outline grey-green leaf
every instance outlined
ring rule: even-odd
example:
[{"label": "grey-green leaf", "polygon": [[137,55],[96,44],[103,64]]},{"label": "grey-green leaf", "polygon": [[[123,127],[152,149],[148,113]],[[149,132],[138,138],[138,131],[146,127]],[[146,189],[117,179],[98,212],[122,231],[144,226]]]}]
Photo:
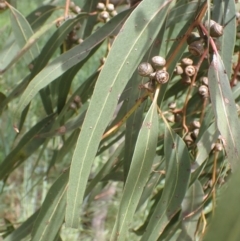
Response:
[{"label": "grey-green leaf", "polygon": [[58,57],[52,62],[48,65],[37,75],[35,77],[28,86],[21,97],[17,112],[16,117],[20,116],[21,111],[25,108],[38,92],[40,90],[46,86],[58,77],[60,76],[73,66],[77,64],[88,56],[91,50],[98,45],[108,36],[118,29],[119,29],[123,22],[129,11],[126,11],[119,14],[118,18],[115,18],[111,21],[110,21],[100,29],[93,34],[89,37],[81,44],[71,49],[65,53]]},{"label": "grey-green leaf", "polygon": [[[66,226],[78,227],[79,219],[78,213],[83,200],[83,196],[92,163],[94,158],[103,133],[109,122],[113,114],[118,101],[118,97],[122,92],[125,86],[139,63],[139,59],[143,58],[144,52],[152,43],[162,25],[171,1],[158,0],[153,2],[152,0],[145,0],[139,4],[123,26],[114,42],[103,69],[100,74],[90,104],[77,144],[73,157],[70,173],[69,187],[67,197],[66,220]],[[141,15],[144,13],[144,17]]]},{"label": "grey-green leaf", "polygon": [[32,231],[32,241],[47,241],[54,240],[64,220],[64,213],[66,202],[66,192],[69,172],[67,171],[60,176],[52,186],[49,191],[40,210],[40,212],[37,218]]},{"label": "grey-green leaf", "polygon": [[240,126],[236,107],[232,92],[230,86],[229,80],[223,63],[219,55],[214,54],[213,59],[209,68],[208,74],[209,82],[209,88],[213,109],[216,119],[217,126],[220,133],[222,137],[222,141],[224,145],[229,160],[232,166],[232,168],[236,168],[239,164],[240,158]]},{"label": "grey-green leaf", "polygon": [[15,230],[3,240],[6,241],[12,241],[21,240],[23,239],[31,233],[33,225],[39,213],[39,210],[32,215],[19,227]]},{"label": "grey-green leaf", "polygon": [[184,199],[182,203],[182,209],[180,217],[181,217],[182,221],[182,228],[185,230],[180,234],[179,239],[181,238],[181,240],[186,240],[187,238],[186,239],[187,236],[191,238],[190,240],[194,240],[195,235],[197,228],[198,220],[201,214],[202,210],[202,205],[204,197],[204,194],[203,189],[201,184],[197,179],[189,188]]},{"label": "grey-green leaf", "polygon": [[143,191],[143,189],[146,183],[150,173],[155,155],[157,143],[158,131],[158,118],[157,113],[156,104],[153,102],[142,124],[137,140],[131,164],[125,185],[117,217],[110,241],[119,240],[117,241],[125,240],[128,230],[129,226],[131,223],[135,212]]},{"label": "grey-green leaf", "polygon": [[179,209],[183,199],[187,190],[188,185],[190,176],[190,159],[187,148],[183,140],[168,126],[166,126],[165,131],[164,147],[164,151],[165,155],[167,168],[166,169],[166,179],[164,188],[163,193],[160,200],[157,205],[150,219],[149,223],[141,241],[148,241],[157,240],[169,222]]},{"label": "grey-green leaf", "polygon": [[228,183],[221,188],[222,189],[218,198],[217,199],[217,204],[215,212],[213,217],[210,222],[206,234],[203,239],[203,241],[236,241],[240,240],[240,231],[239,227],[240,211],[239,207],[240,191],[239,187],[240,179],[240,171],[239,166],[232,175],[232,176]]},{"label": "grey-green leaf", "polygon": [[[28,40],[34,33],[30,25],[24,16],[16,9],[11,6],[10,8],[11,12],[11,19],[13,31],[16,40],[19,47],[22,48],[26,44]],[[35,59],[38,55],[39,54],[39,50],[37,45],[34,45],[29,52],[29,54],[25,56],[28,63]]]}]

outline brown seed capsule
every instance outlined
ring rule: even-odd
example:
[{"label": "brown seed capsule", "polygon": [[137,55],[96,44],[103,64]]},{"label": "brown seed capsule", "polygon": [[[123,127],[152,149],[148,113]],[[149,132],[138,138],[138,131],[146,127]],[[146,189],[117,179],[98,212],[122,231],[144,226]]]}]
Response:
[{"label": "brown seed capsule", "polygon": [[155,82],[151,81],[148,82],[139,86],[140,89],[144,89],[148,90],[148,91],[153,93],[155,89]]},{"label": "brown seed capsule", "polygon": [[182,64],[186,66],[188,65],[192,65],[193,64],[193,60],[189,58],[183,58],[181,61]]},{"label": "brown seed capsule", "polygon": [[200,95],[205,98],[209,96],[208,89],[209,88],[205,85],[201,85],[198,90]]},{"label": "brown seed capsule", "polygon": [[169,122],[174,123],[175,121],[175,116],[172,114],[168,116],[167,119]]},{"label": "brown seed capsule", "polygon": [[59,126],[58,133],[61,134],[65,133],[67,129],[66,126],[61,126],[60,128]]},{"label": "brown seed capsule", "polygon": [[200,122],[196,120],[195,119],[192,123],[192,125],[195,129],[199,129],[201,126]]},{"label": "brown seed capsule", "polygon": [[81,25],[79,21],[74,27],[74,30],[79,30],[81,27]]},{"label": "brown seed capsule", "polygon": [[167,83],[169,79],[169,75],[167,71],[163,70],[158,70],[157,72],[156,70],[155,79],[158,83],[163,84]]},{"label": "brown seed capsule", "polygon": [[210,22],[206,21],[205,20],[205,24],[204,24],[207,29],[209,29],[210,35],[212,37],[219,37],[223,35],[223,28],[224,30],[223,26],[213,20],[208,21]]},{"label": "brown seed capsule", "polygon": [[182,116],[178,113],[176,113],[175,116],[175,122],[182,122]]},{"label": "brown seed capsule", "polygon": [[188,146],[192,144],[193,142],[193,140],[190,133],[188,133],[184,138],[184,140]]},{"label": "brown seed capsule", "polygon": [[76,33],[72,33],[74,34],[69,35],[69,40],[73,43],[78,43],[79,38],[78,37]]},{"label": "brown seed capsule", "polygon": [[199,133],[199,129],[194,129],[191,135],[193,138],[194,139],[196,139]]},{"label": "brown seed capsule", "polygon": [[186,66],[185,70],[184,70],[186,75],[191,77],[192,76],[196,73],[196,70],[194,66],[190,65],[189,65],[187,66]]},{"label": "brown seed capsule", "polygon": [[184,74],[183,73],[183,68],[179,65],[177,65],[174,70],[174,73],[178,75]]},{"label": "brown seed capsule", "polygon": [[200,80],[202,83],[203,84],[207,86],[208,86],[208,77],[204,76],[203,78],[202,76]]},{"label": "brown seed capsule", "polygon": [[204,52],[204,40],[205,39],[201,38],[200,39],[193,42],[188,46],[188,49],[191,54],[195,56],[201,56]]},{"label": "brown seed capsule", "polygon": [[105,4],[101,2],[98,2],[97,7],[96,8],[101,11],[105,10]]},{"label": "brown seed capsule", "polygon": [[79,6],[75,6],[73,9],[73,12],[77,14],[79,14],[81,12],[81,8]]},{"label": "brown seed capsule", "polygon": [[191,83],[191,79],[188,75],[184,74],[182,76],[182,82],[185,84],[190,85]]},{"label": "brown seed capsule", "polygon": [[219,152],[223,150],[223,147],[221,143],[216,143],[214,148],[215,150],[215,151]]},{"label": "brown seed capsule", "polygon": [[80,104],[81,103],[81,99],[80,96],[76,95],[74,98],[74,102],[77,104]]},{"label": "brown seed capsule", "polygon": [[3,10],[7,8],[7,6],[4,2],[0,2],[0,10]]},{"label": "brown seed capsule", "polygon": [[145,62],[141,63],[138,67],[138,74],[141,76],[146,77],[151,75],[149,74],[152,74],[154,70],[153,69],[152,65],[151,64],[147,62]]},{"label": "brown seed capsule", "polygon": [[102,11],[99,16],[99,18],[105,20],[105,22],[108,18],[109,20],[109,13],[106,11]]},{"label": "brown seed capsule", "polygon": [[76,6],[74,2],[71,1],[69,5],[69,8],[72,9]]},{"label": "brown seed capsule", "polygon": [[193,42],[199,39],[200,36],[198,32],[192,32],[187,38],[187,44],[189,45]]},{"label": "brown seed capsule", "polygon": [[168,104],[169,109],[175,109],[176,107],[176,102],[172,102]]},{"label": "brown seed capsule", "polygon": [[71,101],[69,108],[75,110],[77,109],[77,107],[76,103],[72,102]]},{"label": "brown seed capsule", "polygon": [[117,15],[118,14],[116,10],[114,10],[110,12],[110,15],[113,17]]},{"label": "brown seed capsule", "polygon": [[81,44],[83,41],[83,39],[79,38],[77,42],[79,44]]},{"label": "brown seed capsule", "polygon": [[113,4],[110,3],[106,5],[106,7],[107,11],[111,12],[115,10],[115,8]]},{"label": "brown seed capsule", "polygon": [[166,62],[165,58],[164,58],[160,56],[154,56],[151,60],[152,64],[155,69],[159,69],[163,67],[164,65],[165,67]]}]

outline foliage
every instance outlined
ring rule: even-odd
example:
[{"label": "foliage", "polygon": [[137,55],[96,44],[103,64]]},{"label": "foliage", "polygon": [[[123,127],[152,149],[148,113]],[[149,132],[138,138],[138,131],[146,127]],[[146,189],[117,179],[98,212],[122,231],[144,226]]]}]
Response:
[{"label": "foliage", "polygon": [[[238,180],[240,153],[240,127],[238,117],[239,86],[238,75],[240,64],[238,26],[240,5],[233,0],[155,0],[131,1],[130,5],[123,1],[113,1],[115,5],[108,5],[110,1],[86,0],[49,3],[36,7],[27,17],[14,1],[0,1],[1,14],[4,20],[1,31],[5,32],[5,44],[1,45],[0,60],[1,87],[0,100],[2,146],[0,150],[0,176],[2,183],[1,199],[9,198],[12,183],[20,187],[22,182],[27,189],[20,191],[23,196],[35,192],[34,209],[18,224],[20,218],[12,218],[8,212],[2,213],[4,220],[1,230],[5,241],[16,240],[68,240],[66,232],[74,233],[73,227],[79,230],[72,240],[78,237],[85,240],[166,240],[239,240],[237,229],[233,224],[234,235],[219,220],[222,212],[227,219],[237,223],[239,217],[238,212],[224,212],[228,195],[234,201],[234,193],[239,196],[236,187]],[[167,61],[160,67],[151,59],[155,56],[163,56]],[[149,73],[140,71],[140,63],[148,67]],[[219,226],[222,232],[220,236],[214,236]],[[237,202],[231,202],[232,208],[237,208]],[[211,223],[206,235],[206,224]],[[22,204],[23,213],[28,205]],[[186,65],[186,58],[193,63]],[[229,181],[229,192],[225,191]],[[212,26],[210,19],[217,23]],[[219,198],[220,205],[215,207]]]}]

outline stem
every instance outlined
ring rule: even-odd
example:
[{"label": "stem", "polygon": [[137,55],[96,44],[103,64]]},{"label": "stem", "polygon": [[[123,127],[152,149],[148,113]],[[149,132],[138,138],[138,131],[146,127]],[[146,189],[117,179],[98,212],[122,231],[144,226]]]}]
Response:
[{"label": "stem", "polygon": [[216,206],[216,191],[215,187],[216,179],[216,174],[217,164],[218,156],[219,152],[217,151],[215,151],[214,156],[213,168],[212,177],[212,182],[214,185],[212,192],[212,197],[213,197],[212,201],[213,205],[212,211],[213,209],[213,213],[214,215],[214,211]]},{"label": "stem", "polygon": [[104,134],[102,137],[102,140],[109,136],[110,135],[116,132],[127,120],[134,112],[140,105],[140,104],[144,102],[148,96],[148,93],[145,94],[137,100],[133,107],[132,107],[122,119],[122,120],[106,132]]},{"label": "stem", "polygon": [[70,2],[70,0],[66,0],[65,8],[65,12],[64,14],[65,20],[68,16],[69,8]]},{"label": "stem", "polygon": [[237,75],[240,69],[240,51],[238,54],[238,61],[237,65],[234,70],[234,74],[233,75],[230,84],[231,82],[231,87],[233,87],[235,79],[237,78]]},{"label": "stem", "polygon": [[182,46],[186,41],[187,38],[190,34],[194,28],[200,24],[203,17],[204,16],[207,9],[207,1],[203,6],[196,18],[195,20],[190,26],[188,30],[179,43],[167,61],[166,66],[167,69],[171,63],[175,58],[176,54],[178,53]]},{"label": "stem", "polygon": [[[157,103],[157,99],[160,92],[160,85],[158,85],[156,89],[154,99],[153,98],[151,94],[150,97],[152,99],[153,103]],[[168,122],[165,117],[159,106],[156,104],[157,105],[157,109],[160,116],[168,127],[168,124],[169,126]]]},{"label": "stem", "polygon": [[205,113],[207,102],[208,98],[204,98],[204,100],[201,113],[200,120],[200,124],[202,124]]},{"label": "stem", "polygon": [[211,39],[213,38],[209,36],[209,32],[201,22],[200,21],[199,25],[204,33],[207,34],[205,35],[209,37],[208,38],[214,52],[215,53],[217,54],[218,52],[216,45],[213,39]]},{"label": "stem", "polygon": [[191,84],[188,90],[186,98],[184,104],[182,111],[183,112],[183,116],[182,125],[186,132],[187,134],[188,132],[188,128],[186,124],[186,111],[188,102],[191,96],[190,97],[192,89],[195,84],[196,79],[198,72],[199,69],[208,52],[208,48],[207,50],[206,48],[198,63],[195,67],[196,69],[196,73],[195,73],[191,82]]}]

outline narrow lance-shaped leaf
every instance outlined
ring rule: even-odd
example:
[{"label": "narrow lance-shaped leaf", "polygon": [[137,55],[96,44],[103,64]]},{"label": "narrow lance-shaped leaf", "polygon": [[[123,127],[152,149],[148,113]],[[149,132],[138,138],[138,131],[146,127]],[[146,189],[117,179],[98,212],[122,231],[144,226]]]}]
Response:
[{"label": "narrow lance-shaped leaf", "polygon": [[234,0],[222,1],[218,0],[214,0],[213,3],[214,6],[212,19],[214,20],[221,25],[225,26],[224,27],[222,36],[216,40],[219,46],[219,51],[223,61],[228,78],[232,77],[231,76],[232,70],[232,56],[233,56],[236,37],[236,20],[235,15],[236,11],[235,6],[235,2]]},{"label": "narrow lance-shaped leaf", "polygon": [[183,230],[180,235],[179,237],[179,241],[182,240],[186,241],[189,236],[190,240],[194,240],[195,235],[198,223],[198,220],[201,214],[202,210],[202,205],[204,198],[204,193],[203,188],[200,182],[201,181],[196,180],[190,187],[187,192],[182,203],[182,211],[180,215],[180,217],[182,220],[182,226]]},{"label": "narrow lance-shaped leaf", "polygon": [[[126,181],[126,179],[130,166],[135,146],[139,130],[141,127],[143,113],[145,105],[143,104],[129,117],[126,123],[125,143],[128,148],[125,148],[124,165],[124,177]],[[127,99],[127,111],[129,111],[132,107],[136,101],[136,99],[140,98],[141,93],[143,92],[139,91],[138,86],[141,82],[142,80],[142,76],[141,79],[137,72],[135,72],[129,82],[131,83],[129,96]]]},{"label": "narrow lance-shaped leaf", "polygon": [[223,186],[218,199],[217,205],[215,210],[214,215],[208,228],[206,233],[203,238],[203,241],[236,241],[240,240],[240,231],[239,227],[240,215],[239,203],[240,197],[240,191],[239,187],[240,179],[240,168],[238,167],[232,175],[231,178],[227,184]]},{"label": "narrow lance-shaped leaf", "polygon": [[[13,32],[15,36],[15,38],[20,48],[21,48],[25,45],[28,40],[34,33],[30,25],[24,16],[16,9],[9,5],[9,7],[11,11],[11,19]],[[38,46],[36,45],[34,45],[27,56],[26,57],[27,62],[31,62],[33,60],[38,56],[39,52]]]},{"label": "narrow lance-shaped leaf", "polygon": [[47,20],[53,13],[56,10],[60,10],[57,6],[53,5],[43,5],[36,9],[27,16],[26,18],[29,23],[34,31],[35,31],[39,28],[42,27]]},{"label": "narrow lance-shaped leaf", "polygon": [[164,150],[165,155],[167,168],[166,169],[166,179],[164,188],[163,193],[150,219],[149,223],[141,241],[148,241],[157,240],[169,222],[179,209],[183,199],[187,190],[188,185],[190,176],[190,159],[187,148],[183,140],[167,125],[165,129]]},{"label": "narrow lance-shaped leaf", "polygon": [[222,61],[219,55],[213,54],[213,59],[209,68],[208,76],[209,80],[209,88],[212,104],[213,109],[216,119],[217,126],[220,132],[225,149],[227,153],[228,159],[234,169],[239,165],[240,157],[240,128],[238,116],[236,107],[232,92],[230,86],[226,71]]},{"label": "narrow lance-shaped leaf", "polygon": [[66,203],[66,194],[67,184],[69,172],[67,171],[60,176],[52,186],[49,191],[40,210],[40,212],[34,225],[32,232],[32,241],[49,241],[54,240],[63,222],[64,218],[64,211]]},{"label": "narrow lance-shaped leaf", "polygon": [[149,176],[152,166],[155,155],[157,143],[158,131],[158,118],[156,108],[156,104],[157,103],[153,102],[144,120],[138,136],[131,164],[125,185],[116,222],[113,230],[111,239],[112,241],[116,240],[120,241],[125,239],[128,231],[129,225],[132,221],[133,217],[140,199],[145,185]]},{"label": "narrow lance-shaped leaf", "polygon": [[191,19],[193,15],[196,15],[196,11],[199,7],[199,5],[205,0],[199,0],[197,1],[193,1],[189,2],[183,1],[178,1],[174,7],[169,13],[166,26],[167,28],[184,21]]},{"label": "narrow lance-shaped leaf", "polygon": [[24,135],[16,146],[6,157],[1,163],[0,166],[0,180],[7,176],[8,175],[21,163],[25,160],[31,155],[45,142],[45,138],[39,138],[38,135],[42,132],[46,132],[50,130],[53,123],[55,116],[51,115],[47,117],[40,121],[34,126]]},{"label": "narrow lance-shaped leaf", "polygon": [[78,213],[83,200],[83,196],[93,160],[97,151],[102,135],[108,124],[112,116],[118,101],[118,96],[123,90],[127,82],[135,70],[146,49],[151,45],[153,40],[161,27],[164,20],[171,1],[158,0],[153,2],[152,0],[145,0],[138,5],[121,29],[119,34],[114,42],[103,69],[99,77],[91,101],[73,157],[70,173],[69,189],[68,190],[66,214],[66,226],[78,227],[79,217]]},{"label": "narrow lance-shaped leaf", "polygon": [[120,159],[123,152],[124,142],[122,142],[116,149],[112,156],[109,159],[103,166],[93,179],[91,181],[87,187],[86,189],[85,196],[89,195],[89,194],[100,181],[105,177],[116,164],[119,160]]},{"label": "narrow lance-shaped leaf", "polygon": [[[34,31],[38,29],[41,26],[43,26],[44,22],[50,17],[54,10],[58,9],[57,8],[56,6],[49,5],[45,5],[36,9],[26,17],[27,20],[31,26]],[[12,33],[7,40],[6,44],[3,48],[0,53],[0,72],[3,72],[10,63],[17,53],[19,49],[19,48],[15,40],[14,34]]]},{"label": "narrow lance-shaped leaf", "polygon": [[213,123],[207,128],[200,139],[197,143],[198,152],[195,159],[195,167],[198,167],[202,165],[202,164],[207,158],[212,148],[212,144],[215,143],[219,135],[219,131],[218,131],[215,123]]},{"label": "narrow lance-shaped leaf", "polygon": [[[89,36],[92,32],[96,23],[97,17],[97,15],[90,16],[82,22],[81,26],[80,31],[82,38],[83,39],[84,39]],[[96,10],[96,7],[99,1],[100,0],[89,0],[87,1],[86,1],[84,6],[83,7],[83,11],[86,12],[92,12]]]},{"label": "narrow lance-shaped leaf", "polygon": [[92,49],[101,43],[105,38],[113,33],[120,28],[125,19],[129,12],[129,10],[120,13],[115,19],[111,20],[100,29],[90,36],[81,44],[71,49],[65,53],[58,57],[52,62],[48,65],[37,75],[35,77],[28,86],[22,96],[19,103],[16,115],[17,120],[21,114],[22,110],[26,107],[35,96],[38,92],[40,90],[46,86],[58,77],[65,73],[69,69],[83,60],[88,56]]},{"label": "narrow lance-shaped leaf", "polygon": [[70,31],[79,20],[87,16],[85,15],[87,14],[79,14],[76,18],[70,19],[66,21],[55,31],[51,37],[47,42],[43,48],[39,56],[38,57],[33,69],[31,73],[31,79],[44,68],[49,60],[52,56],[56,50],[62,43]]},{"label": "narrow lance-shaped leaf", "polygon": [[5,241],[9,241],[22,240],[31,233],[32,229],[32,228],[37,217],[39,213],[39,210],[38,210],[25,221],[16,229],[9,235],[3,240]]}]

